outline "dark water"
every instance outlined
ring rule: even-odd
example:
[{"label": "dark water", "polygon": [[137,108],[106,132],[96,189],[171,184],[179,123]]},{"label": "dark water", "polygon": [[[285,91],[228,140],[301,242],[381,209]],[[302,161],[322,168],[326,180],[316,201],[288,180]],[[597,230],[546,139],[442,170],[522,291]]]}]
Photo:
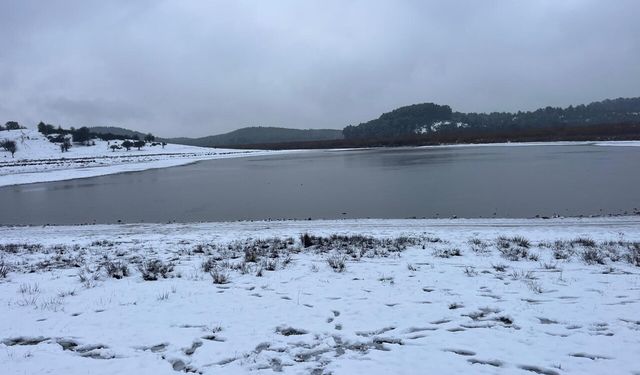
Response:
[{"label": "dark water", "polygon": [[207,161],[186,166],[76,180],[0,188],[0,224],[47,224],[135,222],[200,221],[222,221],[243,219],[292,218],[350,218],[467,217],[524,217],[562,215],[619,214],[640,208],[640,147],[562,146],[483,147],[341,151],[317,151],[274,156]]}]

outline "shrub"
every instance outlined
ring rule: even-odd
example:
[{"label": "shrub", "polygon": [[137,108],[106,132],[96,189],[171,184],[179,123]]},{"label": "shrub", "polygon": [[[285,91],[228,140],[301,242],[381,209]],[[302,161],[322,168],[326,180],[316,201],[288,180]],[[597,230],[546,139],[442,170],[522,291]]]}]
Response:
[{"label": "shrub", "polygon": [[209,272],[212,278],[214,284],[225,284],[229,282],[229,277],[228,273],[218,269],[219,268],[215,267]]},{"label": "shrub", "polygon": [[501,264],[492,265],[492,266],[495,271],[501,272],[505,272],[508,267],[507,265]]},{"label": "shrub", "polygon": [[468,240],[468,244],[470,245],[472,251],[476,252],[477,253],[484,253],[488,252],[488,244],[480,239],[476,238],[473,238]]},{"label": "shrub", "polygon": [[216,260],[213,258],[209,258],[203,262],[201,266],[201,267],[203,271],[208,273],[209,272],[216,267]]},{"label": "shrub", "polygon": [[305,233],[299,237],[303,247],[306,248],[313,246],[316,241],[317,237],[314,237],[308,234],[309,233]]},{"label": "shrub", "polygon": [[585,247],[596,247],[596,242],[593,240],[587,237],[578,237],[570,242],[571,246],[574,247],[574,246],[579,245]]},{"label": "shrub", "polygon": [[333,254],[327,258],[327,262],[332,269],[336,272],[343,272],[346,268],[345,261],[346,263],[346,257],[338,255],[339,254]]},{"label": "shrub", "polygon": [[91,271],[87,266],[79,271],[77,275],[79,279],[87,289],[95,286],[96,282],[99,278],[99,276],[97,272],[95,272]]},{"label": "shrub", "polygon": [[551,246],[553,253],[554,258],[558,260],[565,260],[570,259],[574,252],[573,250],[566,241],[556,240]]},{"label": "shrub", "polygon": [[276,259],[264,259],[262,262],[262,266],[265,270],[270,271],[274,271],[277,269],[277,265],[278,263]]},{"label": "shrub", "polygon": [[532,280],[536,278],[533,273],[534,272],[528,271],[523,271],[525,270],[520,271],[514,270],[515,271],[511,272],[509,276],[514,280]]},{"label": "shrub", "polygon": [[127,265],[120,261],[111,261],[107,260],[103,265],[108,276],[117,279],[121,279],[130,275]]},{"label": "shrub", "polygon": [[0,279],[5,278],[6,278],[9,272],[9,267],[5,264],[4,260],[0,260]]},{"label": "shrub", "polygon": [[167,278],[174,268],[173,264],[169,263],[165,263],[158,259],[154,259],[143,262],[139,267],[141,273],[144,280],[149,281],[154,281],[161,277],[163,278]]},{"label": "shrub", "polygon": [[626,254],[626,258],[628,262],[638,267],[640,267],[640,242],[634,242],[629,244],[628,245],[628,253]]},{"label": "shrub", "polygon": [[525,248],[530,248],[530,241],[527,239],[521,236],[515,236],[511,238],[511,242],[518,246]]},{"label": "shrub", "polygon": [[584,262],[588,264],[605,264],[605,258],[602,252],[598,249],[594,247],[587,247],[581,254],[581,256]]},{"label": "shrub", "polygon": [[499,251],[504,258],[511,261],[517,261],[521,259],[525,259],[528,258],[529,254],[527,249],[523,247],[499,247]]},{"label": "shrub", "polygon": [[462,256],[461,251],[457,248],[446,248],[444,249],[438,249],[433,252],[433,255],[437,257],[445,258],[449,258],[453,256]]},{"label": "shrub", "polygon": [[527,287],[532,291],[537,294],[540,294],[544,292],[544,291],[541,284],[540,283],[533,280],[527,280],[526,283]]},{"label": "shrub", "polygon": [[246,248],[244,251],[245,261],[248,262],[257,262],[258,258],[258,254],[256,250],[252,248]]},{"label": "shrub", "polygon": [[464,274],[465,272],[465,275],[470,277],[477,276],[478,274],[474,267],[465,267]]}]

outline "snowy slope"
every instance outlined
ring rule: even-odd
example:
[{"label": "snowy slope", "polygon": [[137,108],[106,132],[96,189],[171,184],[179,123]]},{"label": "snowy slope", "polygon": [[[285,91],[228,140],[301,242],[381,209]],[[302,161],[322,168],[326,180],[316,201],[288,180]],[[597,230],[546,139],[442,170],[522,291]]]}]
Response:
[{"label": "snowy slope", "polygon": [[[368,220],[217,223],[194,224],[0,228],[0,257],[10,272],[0,282],[0,359],[3,373],[125,374],[174,374],[178,371],[208,374],[262,373],[405,374],[573,374],[638,373],[640,350],[638,306],[640,299],[640,269],[626,258],[633,246],[640,246],[640,218],[610,218],[542,220]],[[298,235],[309,232],[314,235],[369,235],[382,240],[362,247],[355,236],[343,247],[332,245],[303,248]],[[172,271],[154,281],[145,281],[138,267],[153,258],[174,266]],[[106,265],[125,264],[130,273],[119,280],[108,276]],[[585,262],[591,249],[598,250],[603,264]],[[345,259],[344,272],[335,272],[328,259]],[[227,283],[214,285],[211,273],[228,277]],[[394,248],[390,239],[409,244],[406,248]],[[269,239],[293,237],[290,244]],[[202,264],[209,264],[214,272],[204,272]],[[461,256],[444,257],[458,249]]]},{"label": "snowy slope", "polygon": [[14,158],[6,151],[0,149],[0,186],[36,182],[43,182],[95,176],[130,171],[135,171],[188,164],[194,161],[271,153],[266,151],[205,148],[192,146],[169,144],[163,149],[161,145],[153,146],[148,145],[139,150],[133,148],[129,151],[123,150],[112,151],[108,146],[121,142],[95,140],[95,146],[73,145],[68,152],[62,153],[58,145],[50,142],[45,136],[32,129],[0,131],[0,140],[15,140],[18,148]]}]

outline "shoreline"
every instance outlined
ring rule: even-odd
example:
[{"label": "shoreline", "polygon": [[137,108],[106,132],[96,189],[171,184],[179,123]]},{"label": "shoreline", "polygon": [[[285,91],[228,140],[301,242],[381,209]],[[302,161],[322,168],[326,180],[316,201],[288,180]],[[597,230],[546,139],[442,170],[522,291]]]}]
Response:
[{"label": "shoreline", "polygon": [[624,216],[572,217],[562,217],[545,219],[539,218],[481,218],[397,219],[373,219],[369,218],[353,219],[283,220],[253,220],[231,221],[189,222],[150,223],[75,224],[19,225],[0,225],[0,237],[10,238],[9,231],[55,231],[62,230],[70,232],[76,231],[96,233],[113,230],[147,232],[152,233],[156,230],[161,229],[166,232],[176,232],[188,230],[194,232],[208,232],[217,230],[242,232],[249,231],[256,233],[281,230],[288,231],[292,230],[311,231],[315,230],[328,231],[339,228],[347,233],[356,232],[360,230],[375,231],[380,233],[403,230],[407,232],[413,231],[417,233],[427,228],[505,228],[582,227],[626,227],[640,229],[640,215],[628,215]]},{"label": "shoreline", "polygon": [[[102,166],[93,166],[74,168],[66,168],[44,171],[38,171],[19,173],[0,175],[0,188],[11,186],[71,180],[88,178],[125,173],[146,171],[147,170],[168,168],[187,165],[202,161],[236,158],[255,156],[263,156],[278,155],[286,153],[290,153],[294,150],[275,151],[267,150],[260,151],[258,150],[239,150],[236,152],[231,152],[204,154],[201,156],[191,156],[183,157],[179,154],[175,154],[168,158],[161,158],[153,160]],[[68,158],[64,161],[73,161],[75,158]],[[24,162],[30,162],[27,158]],[[167,155],[158,154],[162,157]],[[142,155],[142,157],[147,157],[147,155]],[[110,157],[106,156],[105,159]],[[101,159],[97,157],[95,159]]]}]

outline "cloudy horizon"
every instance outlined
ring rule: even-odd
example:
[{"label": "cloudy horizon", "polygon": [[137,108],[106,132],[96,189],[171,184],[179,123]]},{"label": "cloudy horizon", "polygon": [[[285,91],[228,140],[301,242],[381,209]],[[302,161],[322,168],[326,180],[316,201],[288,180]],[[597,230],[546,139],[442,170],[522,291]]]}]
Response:
[{"label": "cloudy horizon", "polygon": [[0,2],[0,121],[16,120],[30,127],[40,121],[63,126],[120,126],[163,136],[203,136],[222,133],[247,126],[278,126],[294,128],[335,128],[367,121],[400,106],[424,102],[447,104],[457,111],[474,112],[531,110],[549,105],[562,107],[610,98],[640,96],[640,23],[636,21],[640,3],[630,0],[610,2],[594,1],[479,2],[475,1],[428,2],[416,1],[226,1],[38,1]]}]

